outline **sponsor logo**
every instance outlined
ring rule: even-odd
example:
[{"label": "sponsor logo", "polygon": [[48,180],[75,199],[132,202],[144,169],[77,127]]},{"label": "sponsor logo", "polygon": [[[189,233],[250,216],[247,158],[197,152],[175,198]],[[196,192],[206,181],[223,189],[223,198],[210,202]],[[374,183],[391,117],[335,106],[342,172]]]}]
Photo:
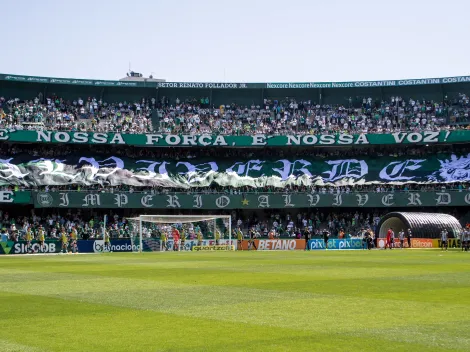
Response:
[{"label": "sponsor logo", "polygon": [[[56,243],[52,242],[47,243],[47,241],[41,249],[41,247],[39,243],[33,243],[31,244],[31,248],[32,252],[37,253],[41,251],[45,252],[46,253],[55,253],[57,252],[57,248]],[[12,249],[12,250],[11,254],[25,254],[29,252],[29,249],[26,243],[15,243]]]},{"label": "sponsor logo", "polygon": [[109,245],[105,245],[104,240],[95,240],[93,244],[93,250],[95,253],[108,252],[127,252],[138,251],[140,246],[138,245],[133,245],[129,242],[125,241],[119,241],[119,244],[112,241],[111,241]]},{"label": "sponsor logo", "polygon": [[13,242],[7,241],[9,242],[0,242],[1,247],[2,247],[4,255],[5,254],[9,254],[12,249]]},{"label": "sponsor logo", "polygon": [[214,245],[210,246],[194,246],[192,247],[192,251],[224,251],[235,250],[234,246],[228,245]]},{"label": "sponsor logo", "polygon": [[53,198],[50,194],[46,193],[38,193],[36,198],[39,205],[40,205],[43,207],[48,207],[52,206],[53,202]]},{"label": "sponsor logo", "polygon": [[325,249],[325,244],[323,240],[310,240],[308,245],[310,250],[320,250]]},{"label": "sponsor logo", "polygon": [[258,251],[259,250],[288,250],[305,249],[305,241],[303,240],[260,240],[255,242]]},{"label": "sponsor logo", "polygon": [[422,238],[418,239],[412,239],[412,247],[417,248],[433,248],[433,240],[431,239],[425,239]]}]

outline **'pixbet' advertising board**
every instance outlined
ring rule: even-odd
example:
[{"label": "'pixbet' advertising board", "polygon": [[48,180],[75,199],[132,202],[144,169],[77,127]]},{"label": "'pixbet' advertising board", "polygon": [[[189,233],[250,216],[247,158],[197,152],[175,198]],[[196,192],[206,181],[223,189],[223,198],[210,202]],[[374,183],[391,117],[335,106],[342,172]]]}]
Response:
[{"label": "'pixbet' advertising board", "polygon": [[[361,239],[329,239],[328,242],[328,249],[345,250],[363,249],[363,243]],[[315,239],[308,242],[308,249],[313,250],[325,250],[326,248],[324,240],[320,239]]]}]

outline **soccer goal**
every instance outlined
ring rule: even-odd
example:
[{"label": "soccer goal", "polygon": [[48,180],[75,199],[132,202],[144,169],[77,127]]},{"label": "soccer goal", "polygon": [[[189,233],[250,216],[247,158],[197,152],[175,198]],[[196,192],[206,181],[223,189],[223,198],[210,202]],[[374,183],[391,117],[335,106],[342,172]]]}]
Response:
[{"label": "soccer goal", "polygon": [[236,241],[232,240],[231,219],[231,215],[142,215],[132,218],[128,218],[130,238],[132,245],[132,251],[136,252],[171,251],[230,250],[235,250],[237,245]]}]

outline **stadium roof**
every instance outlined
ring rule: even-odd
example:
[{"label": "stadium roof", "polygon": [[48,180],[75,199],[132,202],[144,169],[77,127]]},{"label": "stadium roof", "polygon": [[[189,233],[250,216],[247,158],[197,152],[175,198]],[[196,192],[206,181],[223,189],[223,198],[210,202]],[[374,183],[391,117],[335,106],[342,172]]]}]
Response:
[{"label": "stadium roof", "polygon": [[0,74],[0,81],[7,81],[31,83],[58,84],[77,85],[129,87],[177,88],[195,88],[218,89],[303,89],[334,88],[354,88],[377,87],[392,87],[409,86],[432,85],[463,83],[470,83],[470,76],[447,77],[441,78],[408,79],[396,80],[368,81],[338,82],[302,82],[280,83],[276,82],[260,83],[237,83],[197,82],[158,82],[154,79],[144,79],[141,81],[124,81],[81,79],[44,77],[6,74]]}]

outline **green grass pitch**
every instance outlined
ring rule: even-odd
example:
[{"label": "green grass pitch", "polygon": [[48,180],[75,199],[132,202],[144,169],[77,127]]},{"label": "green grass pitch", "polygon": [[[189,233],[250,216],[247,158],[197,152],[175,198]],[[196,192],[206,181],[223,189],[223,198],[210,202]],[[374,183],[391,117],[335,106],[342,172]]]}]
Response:
[{"label": "green grass pitch", "polygon": [[396,250],[390,251],[242,252],[222,252],[122,254],[1,257],[0,262],[1,285],[0,289],[1,315],[0,351],[224,351],[470,351],[470,254],[457,251],[442,252],[438,250]]}]

